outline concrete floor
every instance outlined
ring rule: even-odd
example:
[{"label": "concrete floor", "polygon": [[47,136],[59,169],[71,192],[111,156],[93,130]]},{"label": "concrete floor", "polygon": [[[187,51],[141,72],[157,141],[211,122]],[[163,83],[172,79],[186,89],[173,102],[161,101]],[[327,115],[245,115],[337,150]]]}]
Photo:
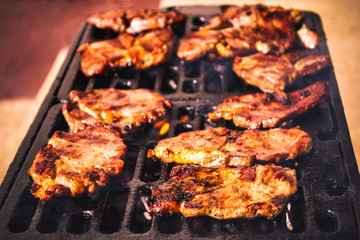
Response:
[{"label": "concrete floor", "polygon": [[[155,8],[185,4],[242,4],[246,1],[194,0],[101,0],[49,0],[27,1],[19,0],[15,1],[5,0],[0,0],[0,29],[2,34],[0,44],[0,137],[0,183],[4,175],[31,123],[43,98],[66,54],[66,50],[73,40],[81,24],[89,14],[112,9],[132,9]],[[331,0],[304,0],[300,1],[290,0],[258,0],[266,4],[279,4],[285,7],[292,7],[304,10],[309,10],[319,14],[322,20],[342,99],[357,159],[360,159],[360,126],[359,95],[360,83],[357,72],[360,60],[360,50],[357,46],[360,38],[360,0],[345,0],[341,1]]]}]

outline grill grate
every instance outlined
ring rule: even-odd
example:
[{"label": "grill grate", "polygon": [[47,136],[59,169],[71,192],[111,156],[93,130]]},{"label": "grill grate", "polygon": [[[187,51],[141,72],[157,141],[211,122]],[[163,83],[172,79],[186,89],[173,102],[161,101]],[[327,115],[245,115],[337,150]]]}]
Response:
[{"label": "grill grate", "polygon": [[[179,215],[157,217],[150,212],[148,206],[148,199],[151,193],[150,188],[163,182],[167,179],[172,166],[148,159],[146,155],[148,149],[153,148],[160,139],[175,136],[182,132],[209,128],[219,126],[234,127],[231,123],[223,122],[215,124],[208,120],[207,115],[219,103],[225,98],[233,95],[256,92],[256,89],[241,82],[232,71],[232,60],[208,60],[182,61],[175,57],[169,63],[146,70],[138,71],[127,69],[108,73],[100,77],[86,78],[79,70],[80,56],[75,54],[76,47],[82,43],[115,37],[112,32],[98,30],[85,24],[63,69],[58,78],[59,84],[54,84],[55,91],[49,93],[51,101],[41,107],[45,118],[38,121],[34,128],[40,128],[28,143],[31,147],[28,151],[21,151],[17,154],[24,159],[23,164],[13,165],[11,172],[15,172],[11,178],[13,183],[4,197],[4,204],[0,213],[0,232],[3,239],[116,239],[166,239],[172,237],[179,239],[201,238],[278,239],[359,239],[359,176],[333,69],[328,70],[296,83],[290,90],[304,87],[313,82],[326,80],[330,82],[330,92],[325,102],[302,116],[285,123],[286,127],[299,126],[314,138],[314,149],[296,162],[290,161],[282,164],[297,170],[299,191],[292,197],[285,211],[273,220],[262,219],[248,220],[244,219],[218,220],[206,217],[185,218]],[[145,137],[137,141],[127,141],[128,151],[125,160],[125,167],[120,175],[111,179],[108,185],[95,194],[84,194],[78,197],[60,197],[47,202],[40,202],[30,194],[31,180],[27,173],[36,154],[56,130],[68,131],[68,127],[61,113],[62,102],[68,100],[69,91],[73,89],[80,90],[109,87],[124,89],[148,88],[159,92],[174,104],[169,116],[170,124],[169,133],[158,135],[158,129],[149,130]],[[181,11],[188,15],[185,25],[175,28],[178,35],[197,29],[210,17],[220,12],[222,7],[182,7]],[[325,35],[319,18],[315,13],[305,12],[307,25],[320,35],[321,42],[313,54],[328,54]]]}]

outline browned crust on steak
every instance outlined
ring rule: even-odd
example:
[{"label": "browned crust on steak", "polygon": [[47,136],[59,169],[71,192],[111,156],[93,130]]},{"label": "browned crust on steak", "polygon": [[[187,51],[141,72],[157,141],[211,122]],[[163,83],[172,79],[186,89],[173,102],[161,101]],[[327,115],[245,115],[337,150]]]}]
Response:
[{"label": "browned crust on steak", "polygon": [[105,89],[96,89],[84,91],[80,91],[74,90],[70,92],[71,103],[66,103],[63,107],[63,114],[70,128],[73,129],[81,128],[85,124],[93,124],[97,122],[102,122],[110,124],[118,129],[122,136],[134,136],[138,134],[155,123],[164,119],[167,114],[167,110],[172,107],[171,103],[158,93],[147,89],[122,90],[111,88]]},{"label": "browned crust on steak", "polygon": [[185,19],[185,15],[179,12],[175,11],[161,11],[148,9],[144,9],[139,11],[127,11],[119,10],[104,12],[100,12],[92,15],[87,18],[88,23],[98,28],[103,29],[110,29],[114,31],[120,33],[125,32],[132,34],[136,34],[145,31],[165,28],[167,26],[183,22]]},{"label": "browned crust on steak", "polygon": [[268,128],[277,127],[284,122],[297,117],[313,108],[324,101],[326,97],[326,84],[322,82],[318,82],[305,88],[287,94],[288,98],[289,104],[284,104],[275,100],[268,95],[264,93],[251,94],[240,96],[233,96],[224,100],[222,103],[217,106],[213,112],[209,114],[210,119],[217,121],[221,119],[232,120],[237,127],[253,129]]},{"label": "browned crust on steak", "polygon": [[236,74],[247,83],[254,86],[258,87],[262,91],[266,93],[278,94],[284,90],[286,86],[291,85],[295,79],[294,76],[295,69],[293,65],[286,59],[271,55],[267,55],[260,53],[259,53],[245,57],[241,57],[237,56],[234,61],[233,65],[233,69]]},{"label": "browned crust on steak", "polygon": [[124,18],[126,13],[125,11],[121,10],[117,10],[115,11],[101,12],[94,14],[93,14],[88,17],[87,18],[87,22],[92,25],[100,29],[110,29],[116,32],[124,32],[126,28],[126,22]]},{"label": "browned crust on steak", "polygon": [[210,58],[215,58],[219,56],[224,57],[233,57],[238,54],[242,54],[247,53],[254,49],[256,41],[257,40],[253,37],[235,28],[231,27],[227,28],[218,30],[205,30],[194,32],[183,38],[180,43],[177,53],[179,58],[187,60],[191,60],[205,56],[207,56]]},{"label": "browned crust on steak", "polygon": [[326,69],[332,65],[330,59],[329,55],[309,56],[300,59],[293,65],[287,54],[280,57],[261,53],[257,53],[249,56],[243,57],[237,56],[234,61],[233,65],[233,69],[236,74],[247,83],[257,87],[263,92],[273,94],[277,100],[287,100],[287,96],[284,92],[285,88],[292,85],[297,79],[320,71]]},{"label": "browned crust on steak", "polygon": [[252,167],[228,168],[207,168],[191,165],[179,165],[174,167],[170,174],[170,179],[156,188],[152,190],[151,205],[152,211],[159,215],[172,214],[180,212],[186,217],[202,216],[204,215],[220,219],[239,218],[248,218],[265,217],[269,219],[276,217],[284,208],[289,201],[289,197],[297,191],[297,182],[295,170],[293,170],[269,164],[264,166],[260,165],[256,165]]},{"label": "browned crust on steak", "polygon": [[110,126],[98,122],[97,124],[84,126],[81,130],[79,129],[74,132],[69,133],[57,130],[49,140],[48,144],[40,150],[28,172],[34,181],[32,189],[32,194],[41,200],[48,200],[56,196],[63,195],[68,195],[77,196],[86,191],[93,193],[97,188],[105,186],[110,176],[119,175],[124,164],[123,159],[127,148],[118,132]]},{"label": "browned crust on steak", "polygon": [[293,159],[306,154],[312,149],[312,140],[309,134],[297,128],[287,129],[253,130],[237,131],[219,127],[209,129],[182,133],[175,137],[160,140],[153,150],[148,150],[148,156],[160,159],[166,163],[197,164],[206,167],[235,166],[251,166],[255,161],[268,162],[278,162]]},{"label": "browned crust on steak", "polygon": [[243,4],[245,5],[229,7],[225,11],[209,20],[209,24],[201,28],[197,32],[192,32],[183,38],[180,44],[177,54],[180,59],[192,60],[200,57],[207,56],[210,58],[219,57],[233,57],[237,55],[243,55],[252,52],[260,52],[266,54],[282,55],[295,46],[298,39],[305,41],[304,47],[314,48],[317,44],[316,39],[317,33],[308,31],[303,34],[304,30],[298,34],[297,29],[297,25],[302,21],[303,17],[299,11],[294,9],[286,9],[279,6],[266,6],[262,4]]},{"label": "browned crust on steak", "polygon": [[329,55],[312,55],[301,59],[297,61],[294,65],[295,70],[296,78],[298,78],[313,74],[329,67],[332,65]]},{"label": "browned crust on steak", "polygon": [[101,74],[109,68],[116,69],[133,66],[137,69],[144,69],[158,65],[168,60],[171,55],[172,49],[173,47],[174,35],[171,29],[163,29],[159,30],[156,30],[134,37],[126,33],[120,34],[117,38],[113,39],[82,44],[76,51],[81,55],[81,69],[85,76],[89,77]]}]

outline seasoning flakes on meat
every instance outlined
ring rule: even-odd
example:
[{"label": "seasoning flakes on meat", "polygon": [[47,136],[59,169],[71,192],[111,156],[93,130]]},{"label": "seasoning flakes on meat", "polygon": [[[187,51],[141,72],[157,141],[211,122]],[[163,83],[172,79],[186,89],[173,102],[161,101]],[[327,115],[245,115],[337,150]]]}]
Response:
[{"label": "seasoning flakes on meat", "polygon": [[112,69],[116,69],[128,67],[134,67],[137,69],[144,69],[156,66],[168,60],[171,55],[173,47],[174,35],[171,29],[163,29],[159,30],[155,30],[135,37],[127,33],[120,34],[117,38],[89,43],[82,44],[76,51],[81,55],[81,70],[85,76],[89,77],[101,74],[110,68]]},{"label": "seasoning flakes on meat", "polygon": [[57,130],[49,140],[47,145],[40,150],[28,172],[34,181],[32,188],[32,194],[41,200],[49,200],[56,196],[65,195],[77,196],[87,191],[91,193],[95,192],[99,187],[104,187],[108,181],[109,177],[120,174],[124,164],[123,158],[124,158],[127,148],[119,134],[115,129],[110,126],[99,123],[94,125],[89,125],[70,133]]},{"label": "seasoning flakes on meat", "polygon": [[71,102],[67,103],[63,106],[63,114],[71,130],[80,128],[85,124],[93,124],[96,122],[102,122],[110,124],[118,129],[122,136],[130,135],[135,136],[139,134],[144,130],[155,123],[164,119],[167,115],[167,110],[172,107],[171,103],[158,93],[147,89],[123,90],[112,88],[105,89],[97,89],[82,91],[74,90],[70,92],[70,96]]},{"label": "seasoning flakes on meat", "polygon": [[240,96],[233,96],[226,99],[220,104],[215,109],[212,113],[209,113],[209,118],[215,121],[222,119],[232,121],[238,127],[252,129],[271,128],[280,126],[282,123],[297,117],[313,108],[324,101],[326,97],[326,84],[322,82],[317,82],[305,88],[291,92],[286,95],[288,99],[286,104],[278,101],[273,98],[268,94],[264,93],[249,94]]},{"label": "seasoning flakes on meat", "polygon": [[180,212],[186,217],[207,216],[220,219],[265,217],[271,219],[281,213],[288,202],[290,197],[297,191],[297,182],[295,170],[278,166],[271,164],[266,165],[257,165],[250,167],[228,168],[205,168],[193,165],[178,165],[173,168],[170,174],[170,179],[152,190],[151,203],[151,207],[152,211],[159,215],[169,215]]},{"label": "seasoning flakes on meat", "polygon": [[238,131],[220,127],[182,133],[175,137],[160,140],[154,149],[148,150],[148,157],[155,157],[162,160],[165,163],[196,164],[204,167],[239,166],[251,166],[255,161],[264,162],[277,162],[293,159],[307,154],[312,148],[312,139],[310,135],[298,128],[284,129],[279,128],[267,130],[250,130]]}]

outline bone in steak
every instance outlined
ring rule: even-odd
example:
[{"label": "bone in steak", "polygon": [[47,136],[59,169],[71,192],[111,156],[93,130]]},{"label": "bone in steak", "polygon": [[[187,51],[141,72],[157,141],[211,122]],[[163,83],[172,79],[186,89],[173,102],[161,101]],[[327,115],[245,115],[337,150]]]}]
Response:
[{"label": "bone in steak", "polygon": [[105,186],[110,176],[118,175],[121,171],[124,165],[123,158],[127,148],[118,132],[110,126],[100,123],[95,125],[89,125],[80,130],[73,132],[56,131],[53,136],[49,139],[48,144],[40,150],[28,172],[34,181],[32,188],[32,194],[41,200],[48,200],[56,196],[65,195],[77,196],[86,191],[93,193],[97,188]]},{"label": "bone in steak", "polygon": [[318,82],[305,88],[288,93],[288,104],[284,104],[273,99],[269,94],[263,93],[249,94],[241,96],[233,96],[226,99],[214,109],[216,110],[209,114],[210,119],[217,121],[221,119],[230,120],[238,127],[251,129],[270,128],[277,127],[284,122],[299,116],[313,108],[317,105],[323,102],[326,96],[326,84],[322,82]]},{"label": "bone in steak", "polygon": [[76,51],[81,55],[81,69],[85,76],[89,77],[103,73],[108,68],[116,69],[133,66],[138,69],[145,69],[157,65],[166,61],[170,57],[173,47],[174,35],[171,29],[163,29],[159,30],[156,30],[134,37],[126,33],[120,34],[117,38],[113,39],[82,44]]},{"label": "bone in steak", "polygon": [[234,72],[247,83],[257,87],[264,92],[273,94],[278,101],[287,101],[287,94],[284,92],[285,88],[291,85],[295,80],[308,75],[313,74],[331,66],[330,56],[326,55],[315,56],[315,55],[305,57],[299,60],[293,65],[286,56],[280,57],[258,53],[256,54],[244,57],[237,56],[234,61],[233,66]]},{"label": "bone in steak", "polygon": [[148,150],[148,157],[156,157],[166,163],[197,164],[206,167],[235,166],[251,166],[255,161],[268,162],[278,162],[297,158],[306,154],[312,149],[312,138],[306,133],[298,128],[284,129],[279,128],[267,130],[250,130],[238,131],[220,127],[182,133],[175,137],[160,140],[154,149]]},{"label": "bone in steak", "polygon": [[270,164],[268,165],[257,165],[250,167],[228,168],[205,168],[193,165],[179,165],[174,167],[170,174],[170,179],[156,188],[152,190],[151,203],[151,207],[152,211],[159,215],[170,214],[181,212],[185,217],[208,216],[219,219],[264,217],[271,219],[277,216],[284,208],[289,201],[290,196],[297,191],[297,182],[295,170]]},{"label": "bone in steak", "polygon": [[97,89],[82,91],[72,90],[70,93],[71,102],[67,103],[63,106],[63,114],[71,130],[72,129],[82,128],[83,124],[93,124],[97,122],[103,122],[113,125],[124,136],[129,135],[134,136],[141,132],[146,128],[158,121],[164,119],[167,113],[167,109],[171,108],[171,103],[158,93],[147,89],[122,90],[111,88],[105,89]]},{"label": "bone in steak", "polygon": [[92,15],[87,18],[87,22],[92,25],[98,28],[103,29],[110,29],[114,31],[119,33],[126,32],[132,34],[134,34],[149,30],[161,29],[167,26],[179,23],[185,21],[185,15],[179,12],[175,11],[159,11],[147,9],[144,9],[139,11],[123,11],[121,10],[104,12],[100,12]]}]

